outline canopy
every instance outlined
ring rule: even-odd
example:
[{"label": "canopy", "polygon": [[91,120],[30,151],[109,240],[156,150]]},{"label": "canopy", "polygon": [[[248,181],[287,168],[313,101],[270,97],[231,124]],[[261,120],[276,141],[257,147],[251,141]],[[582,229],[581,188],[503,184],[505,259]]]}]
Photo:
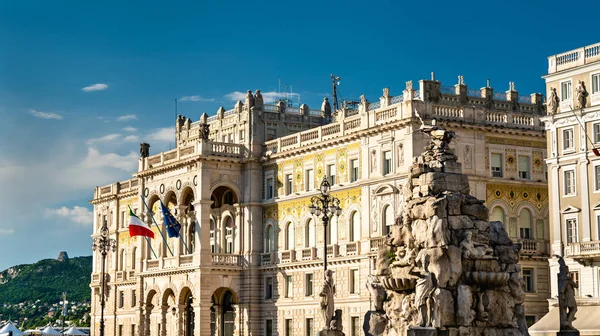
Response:
[{"label": "canopy", "polygon": [[17,327],[16,328],[12,322],[9,322],[0,329],[0,334],[1,336],[5,335],[9,335],[8,334],[11,330],[13,334],[13,336],[18,336],[22,335],[22,333]]},{"label": "canopy", "polygon": [[63,333],[66,335],[83,335],[83,336],[87,335],[86,333],[82,331],[75,328],[76,327],[72,327],[68,329]]},{"label": "canopy", "polygon": [[45,328],[41,331],[42,336],[43,335],[60,335],[60,332],[56,330],[49,326]]},{"label": "canopy", "polygon": [[[578,309],[575,315],[576,319],[573,321],[573,325],[580,333],[580,335],[600,335],[600,319],[598,318],[600,315],[600,306],[577,306]],[[553,307],[548,313],[529,328],[530,335],[537,336],[556,335],[560,328],[559,315],[559,307]]]}]

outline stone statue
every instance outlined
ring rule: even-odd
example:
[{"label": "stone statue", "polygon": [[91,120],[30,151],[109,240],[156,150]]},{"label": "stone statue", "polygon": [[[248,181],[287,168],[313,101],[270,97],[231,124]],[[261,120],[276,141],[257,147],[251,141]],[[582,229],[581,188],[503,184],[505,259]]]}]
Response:
[{"label": "stone statue", "polygon": [[140,156],[141,158],[145,158],[149,156],[149,151],[150,145],[147,143],[141,143],[140,146]]},{"label": "stone statue", "polygon": [[374,172],[376,171],[377,167],[377,154],[375,150],[374,149],[371,153],[371,171]]},{"label": "stone statue", "polygon": [[383,303],[387,295],[385,290],[380,282],[378,277],[373,275],[369,275],[367,279],[366,287],[369,291],[373,299],[375,311],[379,312],[383,312]]},{"label": "stone statue", "polygon": [[400,266],[405,266],[414,265],[417,255],[416,248],[414,245],[414,240],[410,237],[407,246],[401,246],[397,247],[396,256],[396,260],[392,264],[393,267]]},{"label": "stone statue", "polygon": [[437,286],[437,282],[433,273],[429,271],[429,258],[424,252],[427,250],[421,250],[417,258],[416,263],[418,267],[413,268],[410,273],[418,277],[415,288],[415,305],[418,315],[418,325],[422,327],[431,327],[434,319],[433,315],[435,306],[434,304],[433,295]]},{"label": "stone statue", "polygon": [[398,146],[397,153],[398,159],[397,157],[398,166],[403,166],[404,164],[404,152],[403,143],[399,143]]},{"label": "stone statue", "polygon": [[329,102],[327,97],[324,97],[324,99],[321,107],[322,115],[325,117],[330,117],[331,115],[331,105]]},{"label": "stone statue", "polygon": [[334,305],[335,285],[332,278],[332,271],[328,269],[325,273],[325,277],[323,287],[319,295],[321,297],[321,301],[320,305],[324,317],[325,323],[325,329],[329,329],[331,325],[332,320],[334,316]]},{"label": "stone statue", "polygon": [[408,81],[406,83],[406,90],[413,90],[413,84],[412,80]]},{"label": "stone statue", "polygon": [[362,105],[365,105],[367,103],[367,99],[366,99],[365,95],[361,95],[360,97],[360,101]]},{"label": "stone statue", "polygon": [[559,269],[558,278],[559,305],[560,317],[560,331],[569,330],[576,330],[571,323],[576,319],[575,314],[577,311],[577,303],[575,297],[575,291],[578,287],[577,283],[573,281],[569,274],[569,269],[564,260],[561,256],[553,255],[558,258]]},{"label": "stone statue", "polygon": [[386,99],[389,95],[389,88],[385,87],[387,88],[383,88],[383,97],[386,97]]},{"label": "stone statue", "polygon": [[200,126],[200,139],[206,141],[209,139],[210,129],[210,125],[207,123],[202,123]]},{"label": "stone statue", "polygon": [[477,243],[472,240],[472,231],[466,231],[465,236],[460,245],[462,252],[464,258],[469,259],[487,259],[492,258],[493,250],[492,248],[485,244],[481,244]]},{"label": "stone statue", "polygon": [[329,326],[329,330],[342,331],[343,327],[342,322],[342,310],[340,309],[336,309],[335,312],[334,316],[331,321]]},{"label": "stone statue", "polygon": [[547,107],[547,113],[551,115],[556,114],[559,106],[559,100],[558,96],[556,92],[556,88],[552,87],[550,90],[550,94],[548,98]]},{"label": "stone statue", "polygon": [[588,94],[586,87],[584,82],[580,80],[576,89],[575,94],[579,109],[580,108],[585,108],[586,106]]}]

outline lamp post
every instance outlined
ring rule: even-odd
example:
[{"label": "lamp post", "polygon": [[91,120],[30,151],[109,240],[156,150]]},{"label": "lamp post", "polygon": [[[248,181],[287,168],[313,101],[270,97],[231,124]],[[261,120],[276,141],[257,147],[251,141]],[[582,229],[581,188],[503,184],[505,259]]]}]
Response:
[{"label": "lamp post", "polygon": [[107,253],[110,251],[114,252],[116,249],[116,240],[109,238],[109,231],[107,225],[107,221],[105,220],[100,230],[100,237],[93,239],[92,250],[94,251],[99,250],[102,256],[101,281],[101,309],[100,332],[100,336],[104,336],[104,322],[105,294],[104,290],[106,285],[105,272],[105,262]]},{"label": "lamp post", "polygon": [[331,218],[335,215],[339,216],[341,213],[340,203],[339,199],[331,196],[330,193],[331,186],[325,175],[319,189],[321,195],[311,197],[311,204],[309,208],[311,214],[318,216],[322,215],[322,219],[324,228],[324,271],[327,271],[327,227]]}]

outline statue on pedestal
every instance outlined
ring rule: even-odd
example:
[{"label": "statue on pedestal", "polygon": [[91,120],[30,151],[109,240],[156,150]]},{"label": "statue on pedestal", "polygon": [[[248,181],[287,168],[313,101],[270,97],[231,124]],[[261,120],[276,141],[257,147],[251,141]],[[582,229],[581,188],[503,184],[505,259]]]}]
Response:
[{"label": "statue on pedestal", "polygon": [[550,92],[547,103],[547,112],[549,115],[556,114],[559,106],[559,100],[558,96],[556,92],[556,88],[552,87],[550,90]]},{"label": "statue on pedestal", "polygon": [[147,143],[141,143],[140,146],[140,156],[141,158],[145,158],[149,156],[149,151],[150,145]]},{"label": "statue on pedestal", "polygon": [[577,311],[577,303],[575,297],[575,291],[578,287],[578,284],[569,276],[569,269],[564,260],[561,256],[555,255],[558,259],[559,268],[558,279],[559,304],[560,318],[560,331],[569,330],[576,330],[571,323],[576,319],[575,314]]},{"label": "statue on pedestal", "polygon": [[580,80],[576,89],[575,94],[579,109],[580,108],[586,108],[588,93],[584,82]]},{"label": "statue on pedestal", "polygon": [[203,140],[207,141],[209,139],[210,127],[208,123],[203,123],[199,126],[201,127],[200,132],[200,139]]},{"label": "statue on pedestal", "polygon": [[426,255],[425,250],[421,250],[416,259],[416,263],[417,267],[414,268],[409,272],[413,275],[419,276],[418,277],[415,288],[415,307],[417,308],[418,318],[418,325],[421,327],[431,327],[433,323],[434,317],[433,315],[435,306],[434,302],[433,295],[437,286],[437,282],[433,273],[429,271],[429,256]]},{"label": "statue on pedestal", "polygon": [[335,310],[334,305],[335,285],[332,278],[332,271],[328,269],[325,273],[325,277],[323,287],[319,295],[321,297],[321,301],[320,305],[324,317],[325,323],[325,328],[323,329],[329,330],[333,319]]}]

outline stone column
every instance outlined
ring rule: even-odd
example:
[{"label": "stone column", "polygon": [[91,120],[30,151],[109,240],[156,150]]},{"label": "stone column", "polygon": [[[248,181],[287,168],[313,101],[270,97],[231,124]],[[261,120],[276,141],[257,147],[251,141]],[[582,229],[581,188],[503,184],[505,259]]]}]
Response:
[{"label": "stone column", "polygon": [[147,336],[151,336],[151,317],[152,309],[155,307],[151,304],[147,304],[145,308],[145,317],[146,315],[144,322],[144,335]]},{"label": "stone column", "polygon": [[176,321],[176,335],[180,336],[184,336],[185,327],[184,323],[185,317],[185,311],[186,305],[181,305],[181,304],[177,306]]},{"label": "stone column", "polygon": [[195,251],[194,264],[207,265],[211,265],[212,259],[210,248],[210,214],[212,201],[208,200],[202,200],[194,203],[194,207],[196,211],[196,229],[195,238],[196,244]]},{"label": "stone column", "polygon": [[232,307],[233,307],[234,315],[234,330],[233,334],[236,335],[241,335],[240,330],[241,325],[240,324],[240,313],[239,304],[233,304]]},{"label": "stone column", "polygon": [[161,308],[161,326],[160,335],[162,336],[166,336],[167,334],[167,315],[169,306],[167,305],[162,305]]}]

